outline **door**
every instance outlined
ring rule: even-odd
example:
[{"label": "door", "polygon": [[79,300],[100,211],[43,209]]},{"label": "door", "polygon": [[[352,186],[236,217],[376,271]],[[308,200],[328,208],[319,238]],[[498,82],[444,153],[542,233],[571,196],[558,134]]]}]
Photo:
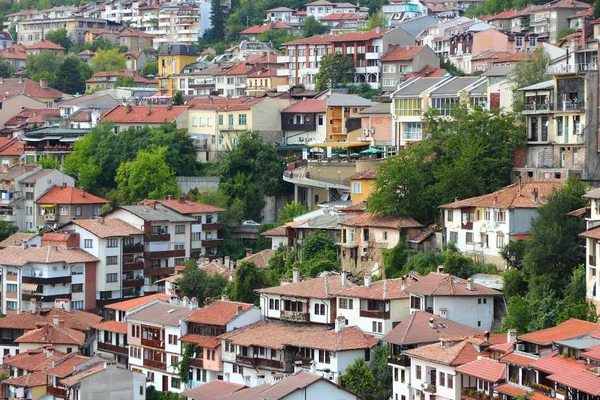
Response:
[{"label": "door", "polygon": [[560,154],[560,164],[561,168],[564,168],[566,163],[566,151],[563,149]]},{"label": "door", "polygon": [[162,378],[162,391],[164,392],[168,392],[168,375],[163,375]]}]

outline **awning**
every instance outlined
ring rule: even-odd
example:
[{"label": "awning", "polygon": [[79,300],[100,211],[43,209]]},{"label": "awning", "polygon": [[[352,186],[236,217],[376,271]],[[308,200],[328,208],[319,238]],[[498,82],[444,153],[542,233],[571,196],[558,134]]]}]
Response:
[{"label": "awning", "polygon": [[329,143],[310,143],[309,146],[312,147],[327,147],[336,148],[357,147],[365,147],[369,146],[369,142],[333,142]]},{"label": "awning", "polygon": [[40,204],[39,206],[43,208],[54,208],[57,206],[54,204]]},{"label": "awning", "polygon": [[22,286],[22,290],[27,291],[35,292],[37,290],[38,286],[37,284],[29,283],[23,283]]}]

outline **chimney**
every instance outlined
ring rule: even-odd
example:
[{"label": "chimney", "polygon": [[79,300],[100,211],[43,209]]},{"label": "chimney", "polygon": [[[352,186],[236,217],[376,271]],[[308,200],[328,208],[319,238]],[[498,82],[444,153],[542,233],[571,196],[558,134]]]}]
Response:
[{"label": "chimney", "polygon": [[484,340],[488,342],[489,342],[490,338],[490,333],[489,331],[485,331],[484,334]]},{"label": "chimney", "polygon": [[436,322],[435,318],[431,317],[429,320],[429,325],[432,329],[436,329],[437,327],[437,320]]},{"label": "chimney", "polygon": [[63,189],[67,187],[67,183],[65,182],[63,182],[61,188],[63,188]]},{"label": "chimney", "polygon": [[227,295],[223,295],[221,298],[222,301],[229,301],[229,297]]},{"label": "chimney", "polygon": [[403,293],[406,289],[406,279],[403,275],[401,278],[401,290]]},{"label": "chimney", "polygon": [[250,248],[246,248],[245,251],[246,257],[248,257],[252,255],[253,253],[252,249]]},{"label": "chimney", "polygon": [[313,360],[311,360],[310,363],[310,372],[314,374],[316,374],[317,370],[316,372],[316,362]]},{"label": "chimney", "polygon": [[533,188],[532,195],[533,195],[533,199],[532,199],[535,204],[537,204],[539,199],[538,198],[538,190],[537,188]]},{"label": "chimney", "polygon": [[496,205],[497,203],[497,196],[494,196],[493,199],[493,205]]},{"label": "chimney", "polygon": [[340,333],[343,330],[346,325],[346,320],[344,316],[338,316],[335,322],[335,331],[336,333]]},{"label": "chimney", "polygon": [[366,287],[370,287],[371,285],[371,275],[365,275],[364,280],[364,286]]},{"label": "chimney", "polygon": [[240,315],[242,311],[242,305],[238,305],[237,308],[236,315]]},{"label": "chimney", "polygon": [[99,216],[101,217],[96,217],[98,223],[100,224],[104,224],[105,220],[104,221],[104,217]]},{"label": "chimney", "polygon": [[[294,364],[294,374],[298,373],[302,371],[303,362],[300,360],[296,360]],[[258,377],[257,375],[257,379],[258,381]]]},{"label": "chimney", "polygon": [[186,196],[179,196],[178,200],[180,204],[181,202],[182,204],[185,203],[186,199],[187,199]]},{"label": "chimney", "polygon": [[194,309],[198,308],[198,299],[196,297],[192,297],[189,304],[190,310],[194,310]]},{"label": "chimney", "polygon": [[467,279],[466,288],[467,290],[472,291],[474,290],[473,282],[472,278],[468,278],[470,279]]},{"label": "chimney", "polygon": [[231,265],[230,264],[230,257],[228,256],[224,256],[224,262],[223,260],[224,266],[228,269],[230,269]]},{"label": "chimney", "polygon": [[40,87],[44,89],[47,88],[48,88],[48,80],[44,78],[43,78],[41,79],[40,79],[39,83]]},{"label": "chimney", "polygon": [[55,326],[59,326],[59,318],[58,316],[54,316],[53,319],[53,325]]},{"label": "chimney", "polygon": [[167,197],[167,200],[172,200],[172,195],[169,194]]},{"label": "chimney", "polygon": [[4,79],[1,75],[0,78],[0,84],[3,84],[4,83],[3,80]]},{"label": "chimney", "polygon": [[9,165],[7,164],[2,164],[2,172],[8,172],[9,168]]},{"label": "chimney", "polygon": [[189,304],[189,298],[186,296],[185,295],[182,299],[182,306],[187,307]]},{"label": "chimney", "polygon": [[342,271],[341,276],[341,280],[342,286],[347,286],[347,273],[346,271]]},{"label": "chimney", "polygon": [[259,386],[265,383],[265,374],[261,373],[255,375],[256,379],[256,386]]},{"label": "chimney", "polygon": [[36,313],[37,309],[37,302],[36,298],[31,298],[30,301],[31,309],[31,313],[34,314]]},{"label": "chimney", "polygon": [[24,83],[24,78],[22,74],[20,77],[20,83]]},{"label": "chimney", "polygon": [[379,26],[377,26],[375,30],[376,32],[377,33],[381,33],[381,27]]},{"label": "chimney", "polygon": [[148,105],[147,108],[147,114],[148,116],[151,115],[151,105]]},{"label": "chimney", "polygon": [[517,338],[517,331],[514,329],[508,329],[507,332],[507,343],[512,343],[516,342]]},{"label": "chimney", "polygon": [[437,273],[444,273],[444,266],[442,265],[438,265],[437,268]]},{"label": "chimney", "polygon": [[127,104],[126,114],[127,112],[127,114],[131,113],[132,109],[132,106],[129,104]]},{"label": "chimney", "polygon": [[60,328],[64,328],[64,320],[62,319],[61,318],[58,322],[58,327]]},{"label": "chimney", "polygon": [[298,283],[299,281],[299,272],[298,268],[294,268],[293,271],[293,277],[292,282],[294,283]]},{"label": "chimney", "polygon": [[81,197],[84,198],[85,198],[85,192],[82,188],[81,190]]}]

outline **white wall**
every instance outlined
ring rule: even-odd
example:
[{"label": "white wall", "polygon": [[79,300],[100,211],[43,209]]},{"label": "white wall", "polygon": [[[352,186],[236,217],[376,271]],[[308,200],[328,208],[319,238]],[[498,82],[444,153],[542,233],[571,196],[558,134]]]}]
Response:
[{"label": "white wall", "polygon": [[[447,308],[447,314],[445,318],[471,327],[477,329],[485,331],[491,331],[494,313],[494,296],[435,296],[433,299],[433,310],[435,315],[441,315],[439,308]],[[481,299],[481,304],[478,303]]]},{"label": "white wall", "polygon": [[261,310],[257,307],[253,307],[245,312],[244,312],[237,316],[231,321],[227,324],[226,329],[227,332],[252,324],[261,320]]},{"label": "white wall", "polygon": [[318,399],[352,400],[358,399],[356,396],[346,391],[345,390],[327,382],[321,380],[314,383],[303,389],[297,390],[282,398],[282,400],[295,400]]}]

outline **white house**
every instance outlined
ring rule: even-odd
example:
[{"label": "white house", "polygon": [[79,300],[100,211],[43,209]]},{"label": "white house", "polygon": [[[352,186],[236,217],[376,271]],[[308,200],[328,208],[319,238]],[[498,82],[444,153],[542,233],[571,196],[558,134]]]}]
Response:
[{"label": "white house", "polygon": [[[597,260],[600,253],[600,189],[593,189],[583,196],[590,201],[589,212],[587,219],[587,231],[579,235],[585,238],[586,242],[586,298],[594,304],[598,310],[600,303],[600,294],[597,288],[598,282],[600,277],[597,266],[599,265]],[[587,214],[584,208],[582,215]]]}]

